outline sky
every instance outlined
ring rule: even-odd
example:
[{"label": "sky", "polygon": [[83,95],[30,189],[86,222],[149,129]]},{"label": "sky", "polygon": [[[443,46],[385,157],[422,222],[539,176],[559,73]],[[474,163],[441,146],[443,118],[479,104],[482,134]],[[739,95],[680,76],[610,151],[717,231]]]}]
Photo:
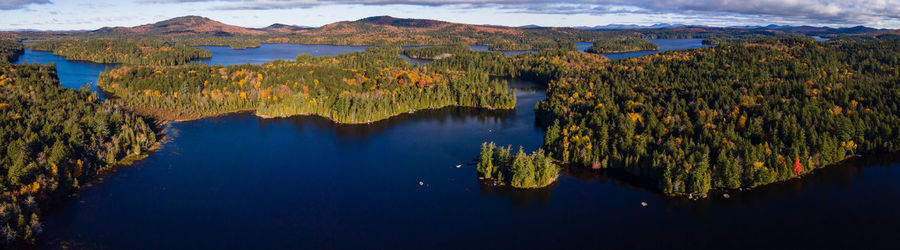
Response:
[{"label": "sky", "polygon": [[534,0],[512,1],[504,0],[248,0],[0,0],[0,30],[91,30],[109,26],[134,26],[151,23],[179,16],[194,15],[204,16],[228,24],[249,27],[263,27],[276,23],[315,27],[339,21],[357,20],[365,17],[385,15],[404,18],[422,18],[464,23],[514,26],[531,25],[563,27],[620,24],[651,25],[661,23],[716,26],[809,25],[815,26],[846,27],[861,25],[878,28],[900,29],[900,0],[618,0],[556,1]]}]

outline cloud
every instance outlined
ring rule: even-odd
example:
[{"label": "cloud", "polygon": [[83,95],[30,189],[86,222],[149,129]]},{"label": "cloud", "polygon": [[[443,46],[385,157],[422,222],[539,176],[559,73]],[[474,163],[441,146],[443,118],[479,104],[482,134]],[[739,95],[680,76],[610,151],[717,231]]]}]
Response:
[{"label": "cloud", "polygon": [[150,3],[154,4],[171,3],[177,3],[198,2],[208,2],[213,0],[133,0],[133,2],[140,3]]},{"label": "cloud", "polygon": [[291,1],[279,0],[262,0],[260,1],[244,1],[222,5],[214,7],[211,9],[220,10],[256,10],[279,9],[305,8],[309,8],[321,5],[332,4],[328,1],[314,0],[295,0]]},{"label": "cloud", "polygon": [[[253,10],[276,9],[307,8],[324,5],[407,5],[430,6],[451,6],[459,8],[496,8],[507,12],[537,14],[584,14],[593,15],[616,14],[669,14],[714,16],[719,15],[742,15],[775,20],[799,20],[815,22],[842,23],[868,23],[884,21],[897,21],[900,17],[900,1],[894,0],[586,0],[582,1],[566,0],[559,1],[537,0],[131,0],[142,3],[164,3],[213,2],[211,9],[220,10]],[[41,2],[39,1],[14,0],[11,2]]]},{"label": "cloud", "polygon": [[27,5],[32,4],[48,4],[52,3],[48,0],[0,0],[0,10],[6,10],[19,9],[23,8]]}]

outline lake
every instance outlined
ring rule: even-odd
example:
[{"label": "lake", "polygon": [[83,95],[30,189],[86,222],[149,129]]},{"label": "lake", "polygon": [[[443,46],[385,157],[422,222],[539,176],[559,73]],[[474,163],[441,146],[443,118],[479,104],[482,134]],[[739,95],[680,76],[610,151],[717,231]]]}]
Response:
[{"label": "lake", "polygon": [[[146,159],[124,168],[91,186],[47,214],[40,248],[56,248],[63,245],[84,248],[138,249],[199,248],[538,248],[682,248],[705,249],[816,248],[894,248],[900,231],[900,163],[900,155],[884,155],[851,160],[841,166],[820,170],[806,177],[745,192],[732,192],[730,200],[718,195],[700,202],[668,197],[617,171],[564,170],[558,182],[545,189],[520,191],[479,184],[473,162],[484,140],[535,151],[541,144],[544,131],[534,123],[534,104],[545,97],[543,84],[521,81],[510,81],[519,98],[514,111],[487,111],[462,107],[422,111],[366,125],[337,125],[320,117],[305,116],[264,120],[247,113],[169,124],[166,131],[170,141]],[[233,61],[222,61],[218,64],[235,64],[257,59],[255,50],[237,50]],[[59,68],[60,77],[73,72]]]},{"label": "lake", "polygon": [[[227,46],[199,46],[197,47],[211,51],[214,56],[211,58],[198,60],[202,63],[213,65],[235,65],[252,63],[253,64],[260,64],[280,59],[287,60],[295,60],[298,54],[309,54],[314,57],[323,56],[332,56],[349,52],[358,52],[365,51],[366,46],[346,46],[324,45],[290,44],[281,44],[261,43],[259,47],[239,50],[233,49]],[[254,56],[246,56],[251,53]]]},{"label": "lake", "polygon": [[77,89],[85,85],[89,85],[93,91],[97,92],[96,81],[98,80],[99,74],[109,68],[115,67],[115,65],[101,64],[89,62],[75,61],[68,61],[63,57],[57,56],[50,52],[43,51],[25,50],[13,64],[34,63],[38,63],[42,64],[55,63],[57,68],[58,77],[61,85],[67,88],[73,88]]},{"label": "lake", "polygon": [[826,42],[832,39],[829,38],[826,38],[818,36],[811,36],[815,41],[820,42]]},{"label": "lake", "polygon": [[[658,45],[659,49],[650,51],[640,51],[620,53],[616,53],[600,54],[610,59],[614,60],[631,57],[636,57],[672,50],[676,50],[700,48],[708,47],[711,45],[702,45],[702,39],[648,39],[649,41]],[[584,47],[585,43],[578,44],[578,47],[582,52],[592,45],[591,43],[586,43],[588,47]]]}]

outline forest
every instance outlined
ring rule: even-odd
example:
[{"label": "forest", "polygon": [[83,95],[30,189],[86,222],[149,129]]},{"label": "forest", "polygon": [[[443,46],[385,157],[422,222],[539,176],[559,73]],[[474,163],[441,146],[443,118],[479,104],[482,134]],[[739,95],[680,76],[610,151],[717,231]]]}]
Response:
[{"label": "forest", "polygon": [[136,112],[165,120],[187,120],[240,111],[253,111],[261,117],[279,117],[297,115],[318,115],[340,123],[367,123],[418,110],[455,106],[463,106],[493,109],[512,109],[515,104],[515,93],[509,89],[506,82],[491,79],[485,71],[472,72],[424,67],[414,67],[398,56],[398,47],[370,47],[367,51],[315,58],[308,55],[299,55],[295,61],[276,61],[259,65],[215,66],[194,64],[178,66],[124,66],[102,73],[97,85]]},{"label": "forest", "polygon": [[658,50],[659,48],[657,44],[644,39],[623,37],[619,39],[605,39],[596,41],[585,51],[589,53],[620,53],[637,51]]},{"label": "forest", "polygon": [[732,189],[757,186],[797,177],[855,154],[894,151],[900,150],[900,111],[898,105],[898,44],[894,42],[828,45],[804,39],[763,40],[753,44],[726,44],[715,48],[673,52],[610,63],[562,77],[550,83],[547,99],[537,106],[540,119],[554,124],[549,127],[544,148],[561,161],[597,167],[621,167],[636,175],[656,179],[664,192],[704,195],[712,188]]},{"label": "forest", "polygon": [[[548,126],[543,149],[558,162],[597,168],[621,168],[634,175],[656,181],[660,190],[670,194],[706,195],[711,189],[750,188],[798,177],[856,154],[899,151],[900,147],[900,85],[900,44],[895,40],[857,42],[822,43],[804,38],[767,38],[749,42],[723,44],[713,48],[666,52],[642,57],[611,61],[598,60],[570,51],[549,51],[481,63],[495,75],[519,77],[549,82],[547,99],[536,105],[537,120]],[[470,68],[463,57],[458,56],[436,61],[433,66]]]},{"label": "forest", "polygon": [[82,90],[65,89],[59,85],[54,65],[14,65],[0,63],[0,150],[4,152],[0,156],[0,191],[0,236],[8,245],[20,242],[34,243],[37,234],[42,231],[41,216],[42,209],[60,201],[77,191],[83,185],[95,179],[104,172],[118,165],[129,165],[132,160],[139,159],[159,141],[159,130],[152,122],[130,113],[111,102],[99,100],[97,95],[86,88]]},{"label": "forest", "polygon": [[0,39],[0,63],[8,62],[9,63],[15,62],[18,58],[19,55],[23,53],[24,49],[23,45],[16,40],[6,39]]},{"label": "forest", "polygon": [[[452,106],[504,109],[515,108],[516,94],[502,78],[517,78],[547,83],[547,98],[535,106],[538,121],[546,130],[543,145],[534,152],[482,143],[476,170],[480,177],[493,184],[521,188],[541,188],[555,183],[561,166],[598,169],[617,168],[655,183],[660,191],[673,195],[705,196],[712,190],[751,188],[796,178],[856,155],[900,151],[900,37],[895,35],[841,36],[824,43],[775,31],[742,31],[725,29],[588,31],[556,28],[517,28],[453,24],[419,27],[374,25],[369,20],[337,23],[299,33],[256,35],[225,34],[172,36],[74,35],[41,34],[44,39],[23,45],[16,39],[0,39],[0,156],[0,234],[7,244],[32,243],[43,229],[41,213],[118,166],[131,164],[158,146],[163,135],[156,120],[187,120],[245,111],[264,117],[318,115],[339,123],[369,123],[406,113]],[[324,57],[296,56],[296,60],[229,66],[203,65],[191,61],[212,56],[209,51],[190,46],[227,45],[237,49],[258,46],[260,42],[351,45],[375,45],[364,51]],[[97,83],[107,100],[86,88],[79,90],[61,88],[53,65],[11,65],[26,48],[53,52],[70,60],[122,64],[101,74]],[[645,38],[706,37],[716,47],[662,53],[613,61],[597,54],[658,49]],[[470,50],[470,44],[486,45],[492,50],[535,50],[539,52],[509,57],[499,52]],[[427,66],[412,66],[398,55],[435,60]],[[573,41],[594,41],[588,53],[578,52]],[[400,46],[440,46],[400,50]]]},{"label": "forest", "polygon": [[478,158],[477,171],[480,177],[494,182],[501,185],[508,185],[517,188],[538,188],[547,186],[553,183],[558,177],[559,168],[553,161],[553,160],[544,153],[543,149],[539,149],[531,154],[526,153],[521,146],[516,154],[511,154],[511,146],[503,147],[498,147],[493,142],[482,144],[481,150]]},{"label": "forest", "polygon": [[45,40],[27,43],[26,48],[34,50],[52,52],[56,55],[64,57],[68,60],[81,61],[88,61],[98,63],[135,65],[179,65],[198,59],[211,57],[211,52],[203,49],[179,45],[173,45],[166,41],[160,39],[144,38],[118,38],[114,39],[106,38],[73,38]]},{"label": "forest", "polygon": [[[590,41],[610,37],[603,33],[587,31],[569,28],[522,28],[452,23],[430,20],[408,19],[399,19],[387,17],[372,17],[356,21],[332,23],[316,29],[307,30],[290,37],[290,43],[313,44],[358,45],[368,45],[382,43],[393,43],[404,46],[448,45],[458,43],[473,45],[487,45],[490,50],[496,51],[537,50],[548,44],[557,44],[562,41]],[[419,25],[407,25],[414,22]]]}]

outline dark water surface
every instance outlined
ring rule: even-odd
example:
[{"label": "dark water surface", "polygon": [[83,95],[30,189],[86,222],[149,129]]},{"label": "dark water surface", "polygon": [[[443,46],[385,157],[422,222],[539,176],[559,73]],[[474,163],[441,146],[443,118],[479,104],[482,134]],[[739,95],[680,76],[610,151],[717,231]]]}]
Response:
[{"label": "dark water surface", "polygon": [[565,170],[557,183],[545,189],[517,191],[480,185],[472,161],[484,141],[521,146],[530,151],[539,148],[544,132],[534,123],[533,106],[546,95],[540,84],[513,80],[510,85],[517,90],[518,102],[515,111],[491,112],[477,109],[453,108],[415,112],[368,125],[337,125],[318,117],[262,119],[247,113],[169,124],[167,133],[171,141],[144,160],[119,170],[47,214],[41,247],[54,248],[63,245],[91,248],[130,249],[211,248],[269,249],[274,248],[306,249],[311,248],[516,248],[539,249],[570,248],[698,248],[702,249],[821,248],[896,248],[900,231],[900,155],[890,155],[855,159],[840,166],[823,169],[807,177],[746,192],[732,193],[730,200],[717,195],[709,200],[693,201],[666,197],[615,171]]}]

